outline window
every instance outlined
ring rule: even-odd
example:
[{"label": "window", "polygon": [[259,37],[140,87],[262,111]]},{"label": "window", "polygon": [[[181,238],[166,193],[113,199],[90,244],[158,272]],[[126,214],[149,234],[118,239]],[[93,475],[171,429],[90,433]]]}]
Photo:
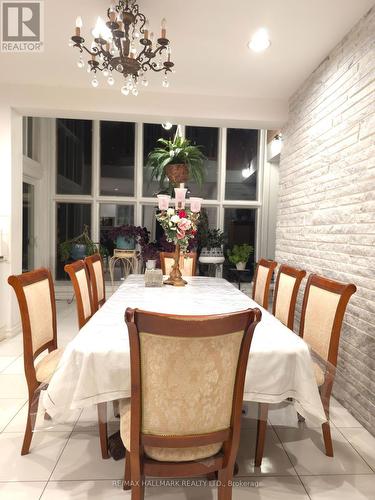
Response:
[{"label": "window", "polygon": [[226,180],[225,199],[230,200],[257,200],[257,194],[258,151],[259,135],[259,130],[235,129],[227,129],[227,136]]},{"label": "window", "polygon": [[205,199],[217,199],[218,160],[218,151],[219,129],[211,127],[186,127],[185,136],[194,144],[202,147],[202,152],[206,157],[205,166],[205,176],[203,186],[199,187],[194,181],[189,181],[189,187],[194,196],[199,196]]},{"label": "window", "polygon": [[[169,130],[164,129],[161,124],[139,124],[124,122],[57,119],[56,189],[55,198],[57,221],[55,245],[82,233],[84,224],[88,224],[93,241],[104,246],[109,257],[113,254],[114,244],[108,233],[115,227],[126,224],[146,227],[150,232],[151,241],[164,241],[164,233],[155,217],[157,206],[156,194],[159,190],[158,182],[150,182],[150,170],[146,165],[148,154],[156,145],[159,138],[174,140],[177,128],[176,124]],[[206,176],[202,190],[196,183],[189,181],[187,186],[192,196],[199,196],[204,199],[203,206],[207,216],[209,229],[222,229],[225,234],[225,251],[236,244],[247,243],[256,247],[258,229],[256,223],[258,210],[262,210],[263,198],[257,199],[259,169],[259,159],[261,148],[265,148],[265,133],[259,130],[227,129],[189,125],[180,127],[183,135],[194,144],[201,146],[206,158]],[[62,264],[58,255],[56,261],[56,279],[66,279]],[[231,279],[230,265],[227,261],[224,267],[224,276]],[[143,186],[136,186],[136,179],[143,179]],[[247,267],[252,270],[253,254]],[[223,150],[227,151],[224,156],[219,153]]]},{"label": "window", "polygon": [[84,120],[57,119],[57,194],[64,194],[87,195],[91,194],[92,168],[92,122]]},{"label": "window", "polygon": [[56,242],[57,246],[56,251],[56,279],[61,280],[68,279],[64,270],[65,262],[61,262],[59,248],[60,243],[64,242],[80,235],[83,231],[86,224],[91,230],[91,204],[77,203],[62,203],[58,202],[56,208],[57,215],[56,234]]},{"label": "window", "polygon": [[169,130],[164,129],[161,125],[155,124],[143,124],[143,160],[144,164],[143,169],[143,197],[153,197],[158,191],[159,185],[157,181],[151,181],[150,170],[147,164],[147,158],[150,152],[157,146],[157,142],[159,138],[169,139],[173,139],[177,130],[177,126],[174,126]]},{"label": "window", "polygon": [[114,244],[108,233],[114,228],[123,225],[134,224],[134,205],[122,205],[106,203],[101,203],[99,216],[100,218],[100,244],[106,248],[109,256],[113,256]]},{"label": "window", "polygon": [[[251,245],[254,249],[254,251],[250,257],[247,266],[248,269],[252,270],[253,268],[255,247],[256,229],[256,216],[257,210],[250,208],[224,208],[224,233],[226,241],[225,248],[227,250],[233,248],[234,245],[240,245],[245,243]],[[228,277],[228,270],[224,273],[224,277]],[[232,264],[228,263],[228,267],[234,267]],[[250,279],[250,275],[246,277]]]},{"label": "window", "polygon": [[100,194],[108,196],[134,196],[135,148],[135,123],[112,122],[104,121],[100,125],[101,165]]},{"label": "window", "polygon": [[23,143],[23,155],[35,161],[39,161],[38,148],[38,143],[39,119],[30,117],[23,117],[23,121],[22,125],[23,131],[22,139]]}]

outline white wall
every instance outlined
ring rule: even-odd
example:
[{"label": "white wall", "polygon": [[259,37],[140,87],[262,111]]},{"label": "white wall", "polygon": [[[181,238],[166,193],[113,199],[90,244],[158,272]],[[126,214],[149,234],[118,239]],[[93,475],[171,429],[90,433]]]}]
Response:
[{"label": "white wall", "polygon": [[[342,331],[335,394],[355,416],[361,422],[375,434],[375,183],[375,49],[374,41],[375,25],[375,7],[341,42],[291,99],[289,123],[283,131],[284,143],[280,166],[280,190],[277,229],[276,258],[278,262],[290,264],[343,282],[354,283],[358,289],[348,306]],[[302,296],[300,293],[297,310],[299,316]]]}]

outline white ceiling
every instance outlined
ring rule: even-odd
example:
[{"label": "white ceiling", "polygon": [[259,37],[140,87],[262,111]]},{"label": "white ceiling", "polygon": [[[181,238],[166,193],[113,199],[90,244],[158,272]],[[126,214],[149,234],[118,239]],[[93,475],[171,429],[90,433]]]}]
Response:
[{"label": "white ceiling", "polygon": [[[288,99],[292,94],[352,27],[374,5],[374,0],[238,0],[230,2],[221,0],[139,0],[140,8],[150,19],[152,28],[157,32],[162,17],[166,16],[168,23],[168,36],[171,40],[176,71],[169,89],[162,89],[158,78],[146,91],[196,95],[233,96],[260,99]],[[73,33],[76,15],[82,15],[84,23],[83,34],[88,34],[98,15],[104,17],[110,0],[45,0],[46,23],[45,52],[41,54],[10,54],[0,53],[1,66],[0,83],[19,83],[65,87],[86,87],[90,82],[86,72],[77,68],[78,51],[68,47],[68,39]],[[271,48],[261,54],[256,54],[247,49],[247,43],[254,31],[260,27],[268,28],[272,43]]]}]

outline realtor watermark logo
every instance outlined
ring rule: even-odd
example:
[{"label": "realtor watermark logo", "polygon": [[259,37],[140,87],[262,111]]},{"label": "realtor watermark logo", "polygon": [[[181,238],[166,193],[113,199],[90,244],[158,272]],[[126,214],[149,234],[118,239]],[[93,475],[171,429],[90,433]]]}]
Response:
[{"label": "realtor watermark logo", "polygon": [[1,51],[12,53],[32,53],[44,51],[44,5],[43,1],[21,0],[23,1],[1,1]]}]

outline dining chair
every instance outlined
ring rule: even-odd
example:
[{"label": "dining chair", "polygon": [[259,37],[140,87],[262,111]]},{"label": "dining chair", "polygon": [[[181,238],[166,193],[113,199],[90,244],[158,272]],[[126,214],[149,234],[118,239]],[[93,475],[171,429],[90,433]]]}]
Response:
[{"label": "dining chair", "polygon": [[85,258],[85,263],[87,267],[89,275],[91,286],[93,305],[94,313],[106,302],[104,273],[103,262],[100,254],[94,254]]},{"label": "dining chair", "polygon": [[[69,276],[73,285],[74,293],[76,298],[78,322],[79,328],[80,329],[86,324],[95,312],[90,286],[89,277],[86,264],[83,260],[79,260],[72,263],[65,265],[64,270]],[[106,459],[109,458],[108,447],[107,420],[107,402],[97,403],[99,434],[102,458]]]},{"label": "dining chair", "polygon": [[252,299],[254,300],[265,309],[268,309],[269,299],[270,286],[272,277],[274,270],[277,266],[277,262],[272,260],[268,260],[261,258],[258,262],[256,268],[253,282]]},{"label": "dining chair", "polygon": [[[63,354],[63,349],[57,349],[57,337],[56,308],[54,287],[50,271],[44,267],[36,270],[8,278],[8,282],[15,291],[20,311],[23,335],[24,370],[28,388],[28,414],[21,454],[26,456],[29,452],[39,405],[40,389],[48,384]],[[49,353],[35,364],[36,358],[47,349]],[[45,413],[45,418],[49,417]]]},{"label": "dining chair", "polygon": [[299,334],[311,348],[318,362],[314,362],[314,372],[325,412],[328,420],[322,424],[323,437],[327,456],[333,457],[333,448],[329,420],[329,405],[337,362],[340,336],[342,324],[347,305],[351,297],[357,290],[355,284],[347,284],[335,281],[312,273],[308,278],[303,301]]},{"label": "dining chair", "polygon": [[[197,252],[190,252],[180,256],[180,269],[183,276],[196,276]],[[161,264],[163,275],[169,275],[174,264],[174,258],[175,254],[167,252],[160,252],[160,256]]]},{"label": "dining chair", "polygon": [[[329,420],[329,405],[337,361],[340,336],[343,319],[349,299],[356,291],[356,286],[352,284],[344,284],[312,273],[308,279],[305,290],[303,300],[299,334],[311,348],[313,353],[313,366],[314,374],[319,390],[327,420],[322,425],[324,443],[327,456],[333,457],[333,448]],[[260,403],[259,408],[255,465],[260,466],[262,461],[265,439],[268,411],[268,404]]]},{"label": "dining chair", "polygon": [[301,270],[282,264],[279,269],[276,280],[272,312],[272,314],[286,326],[293,331],[294,323],[295,310],[298,292],[302,281],[306,274],[305,270]]},{"label": "dining chair", "polygon": [[131,500],[144,500],[144,480],[145,476],[160,477],[185,477],[206,476],[218,472],[219,500],[230,500],[232,496],[231,482],[239,445],[242,407],[245,376],[250,347],[255,327],[261,319],[260,309],[250,309],[237,313],[212,316],[171,316],[127,308],[125,316],[129,334],[131,369],[131,399],[120,401],[120,432],[126,451],[124,489],[131,489]]}]

